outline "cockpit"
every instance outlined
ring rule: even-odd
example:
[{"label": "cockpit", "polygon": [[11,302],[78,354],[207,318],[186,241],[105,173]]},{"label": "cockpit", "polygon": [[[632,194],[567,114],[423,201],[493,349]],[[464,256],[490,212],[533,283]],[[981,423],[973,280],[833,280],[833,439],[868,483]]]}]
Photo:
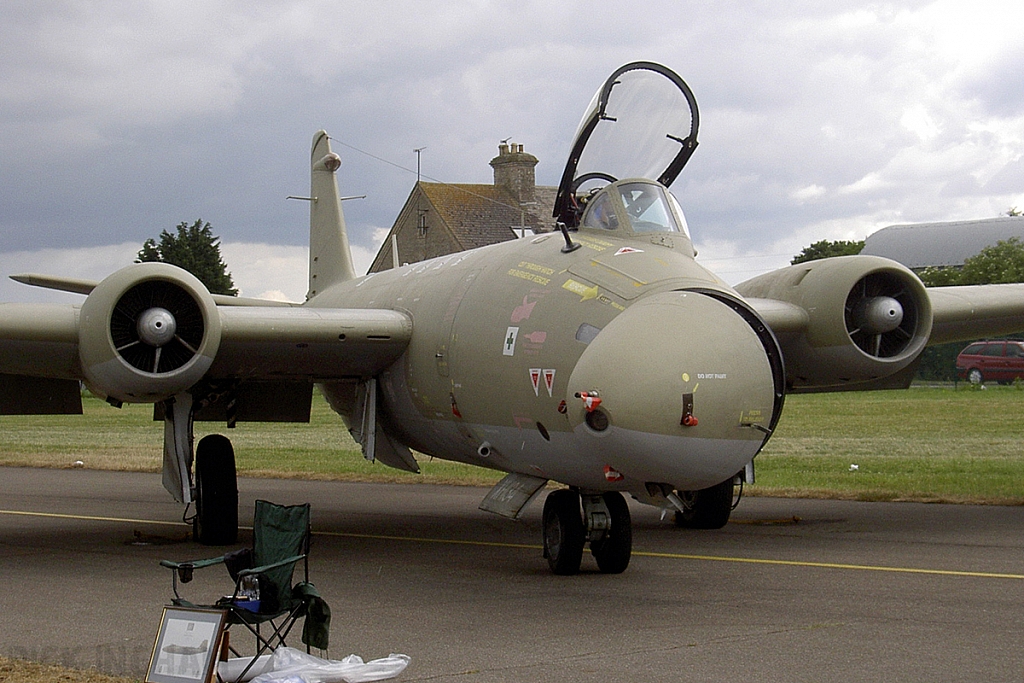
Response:
[{"label": "cockpit", "polygon": [[583,212],[580,227],[608,230],[624,230],[636,233],[682,233],[690,237],[681,208],[671,193],[658,183],[646,180],[626,180],[613,183],[593,193],[581,201]]},{"label": "cockpit", "polygon": [[604,230],[622,230],[635,233],[680,233],[690,237],[680,206],[668,189],[695,150],[699,120],[696,102],[687,84],[671,70],[652,62],[634,62],[618,69],[597,92],[579,126],[556,196],[554,217],[570,229],[580,227]]}]

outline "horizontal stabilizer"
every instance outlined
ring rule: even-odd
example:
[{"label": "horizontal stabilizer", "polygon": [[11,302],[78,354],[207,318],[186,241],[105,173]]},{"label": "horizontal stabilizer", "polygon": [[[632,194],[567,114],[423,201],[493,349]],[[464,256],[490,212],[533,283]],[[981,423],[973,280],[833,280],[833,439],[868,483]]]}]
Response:
[{"label": "horizontal stabilizer", "polygon": [[39,274],[27,273],[11,275],[10,278],[20,283],[32,286],[86,295],[90,294],[99,282],[88,280]]},{"label": "horizontal stabilizer", "polygon": [[[55,276],[42,274],[28,273],[24,274],[10,275],[11,279],[26,285],[85,295],[89,295],[99,283],[96,281]],[[297,306],[300,304],[273,300],[217,294],[212,294],[215,304],[222,306]]]}]

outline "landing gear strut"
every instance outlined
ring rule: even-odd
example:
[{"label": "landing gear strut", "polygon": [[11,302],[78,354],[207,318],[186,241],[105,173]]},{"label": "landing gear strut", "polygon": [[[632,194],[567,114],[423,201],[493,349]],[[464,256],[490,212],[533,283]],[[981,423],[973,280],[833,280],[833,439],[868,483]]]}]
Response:
[{"label": "landing gear strut", "polygon": [[238,495],[234,454],[230,439],[218,434],[210,434],[200,440],[196,448],[195,463],[195,493],[196,513],[193,519],[193,535],[198,542],[207,545],[228,545],[236,542],[238,529]]},{"label": "landing gear strut", "polygon": [[621,493],[613,492],[580,495],[576,490],[560,489],[549,494],[545,502],[543,517],[544,554],[553,573],[561,575],[571,575],[579,572],[585,543],[589,541],[592,553],[602,573],[621,573],[627,568],[631,555],[632,537],[631,520],[627,504]]},{"label": "landing gear strut", "polygon": [[630,513],[624,497],[619,492],[605,492],[601,497],[611,519],[611,526],[604,534],[600,540],[591,540],[591,551],[602,573],[613,574],[622,573],[627,567],[631,559],[632,531]]}]

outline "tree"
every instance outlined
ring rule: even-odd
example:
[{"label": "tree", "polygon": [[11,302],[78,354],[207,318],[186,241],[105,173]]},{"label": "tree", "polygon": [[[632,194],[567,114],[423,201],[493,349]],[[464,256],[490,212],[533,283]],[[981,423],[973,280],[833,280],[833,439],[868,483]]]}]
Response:
[{"label": "tree", "polygon": [[859,254],[865,245],[864,240],[854,241],[848,241],[840,240],[836,241],[820,240],[803,249],[801,253],[791,259],[791,265],[832,257]]},{"label": "tree", "polygon": [[960,270],[959,285],[1011,283],[1024,282],[1024,244],[1015,236],[985,248],[978,254],[965,260],[964,267]]},{"label": "tree", "polygon": [[915,272],[923,283],[928,287],[939,287],[952,286],[960,284],[960,268],[953,266],[927,266]]},{"label": "tree", "polygon": [[190,226],[183,222],[178,225],[174,235],[163,229],[159,237],[159,243],[151,238],[146,240],[138,255],[139,260],[145,262],[165,262],[181,267],[194,275],[214,294],[238,295],[238,291],[234,286],[231,275],[221,257],[218,237],[213,234],[210,224],[199,219]]}]

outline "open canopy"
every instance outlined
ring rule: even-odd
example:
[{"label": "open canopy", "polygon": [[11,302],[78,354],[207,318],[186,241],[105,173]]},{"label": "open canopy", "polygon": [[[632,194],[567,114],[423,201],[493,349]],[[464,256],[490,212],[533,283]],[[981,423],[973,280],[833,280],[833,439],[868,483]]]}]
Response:
[{"label": "open canopy", "polygon": [[669,68],[651,62],[634,62],[619,68],[607,79],[592,100],[579,126],[559,187],[553,216],[570,226],[578,225],[579,213],[574,194],[589,185],[606,183],[625,178],[642,178],[654,180],[667,187],[673,182],[696,148],[699,117],[695,98],[686,83]]}]

